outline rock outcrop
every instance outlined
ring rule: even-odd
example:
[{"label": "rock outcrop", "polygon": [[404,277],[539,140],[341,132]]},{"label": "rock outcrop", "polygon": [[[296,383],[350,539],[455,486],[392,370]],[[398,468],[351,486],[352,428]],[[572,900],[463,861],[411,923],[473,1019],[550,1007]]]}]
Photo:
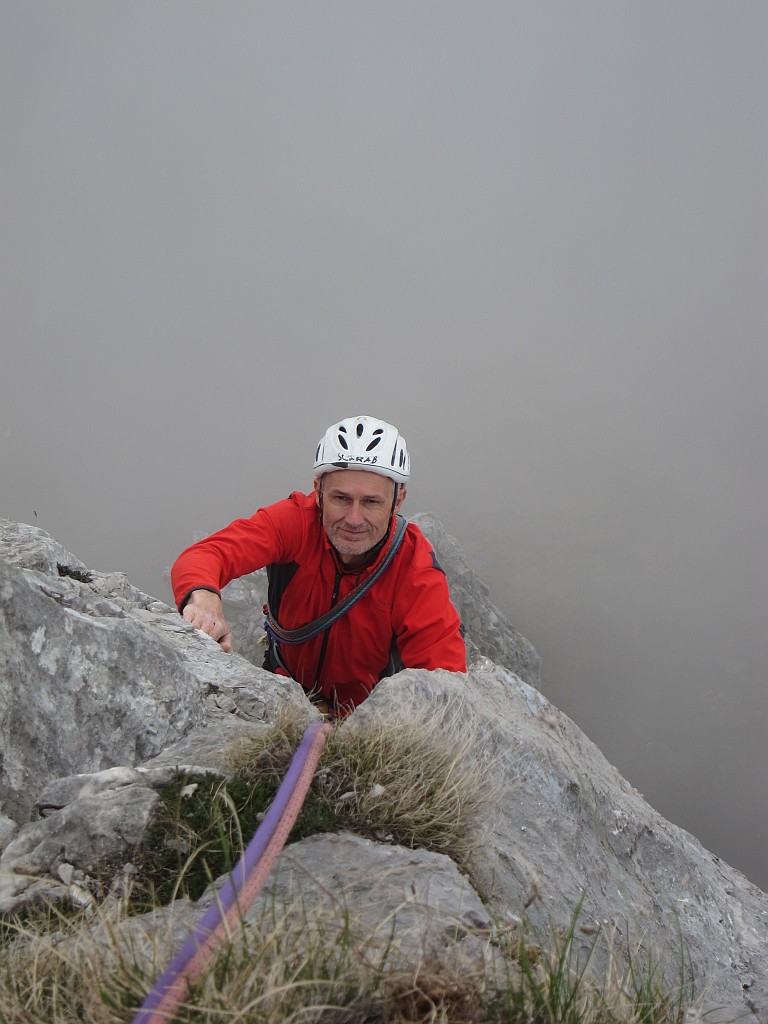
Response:
[{"label": "rock outcrop", "polygon": [[[473,658],[468,676],[410,670],[383,681],[342,728],[364,729],[383,716],[396,724],[428,704],[450,734],[471,729],[479,738],[472,756],[492,765],[499,795],[466,878],[445,857],[342,835],[315,835],[285,850],[274,875],[278,891],[300,891],[308,904],[331,891],[366,908],[356,919],[376,932],[376,908],[394,916],[402,950],[430,948],[435,956],[481,957],[483,943],[474,939],[498,921],[515,923],[524,915],[538,929],[567,924],[582,897],[585,931],[598,927],[672,946],[682,940],[705,1005],[768,1021],[768,896],[651,808],[573,723],[537,691],[538,656],[493,607],[456,544],[434,520],[421,518],[446,571],[468,632]],[[261,731],[283,712],[307,722],[317,715],[295,683],[268,674],[238,654],[228,654],[182,621],[174,610],[133,589],[121,574],[93,573],[39,530],[6,522],[0,529],[0,730],[3,745],[0,793],[0,913],[18,909],[34,898],[89,901],[89,872],[104,855],[118,862],[146,826],[160,790],[177,766],[224,773],[222,751],[238,737]],[[239,621],[256,593],[250,578],[227,600],[231,616]],[[174,912],[182,923],[191,921],[201,908],[183,902]],[[413,899],[402,904],[402,889],[412,884]]]},{"label": "rock outcrop", "polygon": [[218,645],[184,623],[175,610],[133,588],[122,573],[93,573],[38,528],[0,521],[0,810],[20,823],[28,818],[41,787],[55,777],[145,762],[192,732],[205,731],[212,710],[258,722],[271,722],[284,704],[305,705],[301,687],[289,680],[280,680],[238,658],[220,660]]}]

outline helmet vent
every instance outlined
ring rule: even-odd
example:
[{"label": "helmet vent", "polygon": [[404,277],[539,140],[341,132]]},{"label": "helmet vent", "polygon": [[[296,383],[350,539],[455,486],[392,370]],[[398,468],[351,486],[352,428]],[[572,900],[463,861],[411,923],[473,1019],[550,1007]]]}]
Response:
[{"label": "helmet vent", "polygon": [[356,433],[358,438],[362,437],[365,428],[363,423],[358,423],[356,429]]},{"label": "helmet vent", "polygon": [[380,441],[380,437],[376,437],[368,444],[365,450],[369,452],[379,445]]},{"label": "helmet vent", "polygon": [[341,432],[340,432],[338,436],[338,440],[340,445],[344,450],[348,450],[349,446],[345,438]]}]

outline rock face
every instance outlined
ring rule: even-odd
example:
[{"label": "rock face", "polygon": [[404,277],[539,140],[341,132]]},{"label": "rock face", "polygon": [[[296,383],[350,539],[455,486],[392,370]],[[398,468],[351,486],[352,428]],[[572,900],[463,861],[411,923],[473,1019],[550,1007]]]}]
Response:
[{"label": "rock face", "polygon": [[[279,893],[300,893],[304,906],[337,892],[361,908],[356,920],[374,935],[382,920],[394,926],[403,956],[428,948],[436,958],[479,958],[491,921],[516,922],[524,914],[535,928],[566,924],[583,896],[582,923],[671,947],[682,939],[706,1007],[729,1006],[732,1018],[768,1021],[768,896],[651,809],[571,721],[548,702],[529,680],[538,678],[538,657],[492,606],[455,544],[434,520],[421,523],[432,540],[474,646],[469,675],[409,670],[382,682],[342,728],[366,729],[383,717],[393,726],[428,705],[450,736],[469,729],[479,737],[472,756],[492,766],[499,794],[470,867],[469,881],[446,857],[341,835],[310,837],[284,851],[272,880]],[[238,737],[260,731],[284,712],[306,722],[317,716],[295,683],[265,673],[237,654],[224,654],[213,642],[182,622],[176,612],[133,589],[121,575],[92,573],[38,529],[5,523],[0,530],[0,720],[3,748],[0,814],[0,913],[19,908],[33,898],[89,900],[88,871],[104,854],[119,859],[146,825],[160,789],[177,765],[223,772],[222,749]],[[226,605],[233,619],[244,612],[257,584],[249,577]],[[184,903],[176,921],[190,922],[201,909]]]},{"label": "rock face", "polygon": [[[220,660],[218,646],[184,623],[174,610],[134,589],[121,573],[92,573],[38,528],[1,522],[0,530],[0,807],[5,815],[20,822],[27,819],[42,785],[54,777],[145,762],[206,722],[206,707],[217,700],[255,721],[272,721],[285,702],[305,703],[299,686],[289,681],[282,682],[239,659]],[[231,703],[235,691],[241,704]]]},{"label": "rock face", "polygon": [[446,532],[441,523],[428,513],[412,516],[412,521],[420,528],[433,546],[439,563],[447,575],[453,602],[459,612],[464,628],[469,663],[481,656],[507,668],[534,687],[540,683],[540,657],[531,643],[510,625],[496,606],[490,601],[488,588],[471,568],[458,542]]},{"label": "rock face", "polygon": [[481,952],[476,934],[490,933],[492,921],[476,892],[450,859],[444,855],[379,844],[350,834],[326,835],[312,836],[291,848],[291,854],[280,859],[271,886],[249,909],[247,919],[256,922],[274,905],[296,907],[296,894],[301,892],[301,915],[311,917],[316,906],[327,904],[329,893],[345,914],[338,913],[339,923],[348,921],[355,932],[353,943],[366,946],[370,956],[390,945],[393,927],[398,935],[396,955],[408,963],[426,954],[433,959],[456,953],[457,948],[475,957]]},{"label": "rock face", "polygon": [[398,706],[404,718],[425,702],[447,708],[457,731],[472,723],[482,737],[475,755],[493,763],[501,794],[498,809],[487,821],[487,838],[474,857],[472,876],[489,909],[503,918],[517,917],[525,905],[527,917],[544,930],[549,922],[566,923],[569,912],[584,895],[582,920],[587,926],[622,927],[662,948],[673,949],[679,935],[692,958],[700,992],[705,989],[710,1006],[738,1006],[744,998],[760,1020],[768,1020],[768,896],[738,872],[707,851],[690,834],[668,822],[635,791],[576,725],[536,690],[499,665],[477,664],[465,686],[455,674],[411,670],[383,682],[356,712],[357,720],[375,716],[386,704]]}]

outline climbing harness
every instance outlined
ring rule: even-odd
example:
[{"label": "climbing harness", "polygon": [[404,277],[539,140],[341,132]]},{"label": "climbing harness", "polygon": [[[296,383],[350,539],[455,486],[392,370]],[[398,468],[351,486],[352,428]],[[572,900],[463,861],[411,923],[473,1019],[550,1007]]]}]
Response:
[{"label": "climbing harness", "polygon": [[314,722],[307,728],[280,787],[248,847],[229,878],[166,970],[157,981],[133,1019],[132,1024],[169,1024],[189,991],[189,985],[212,960],[219,947],[228,939],[243,920],[247,910],[263,886],[297,818],[314,775],[321,752],[331,729],[330,723]]},{"label": "climbing harness", "polygon": [[329,628],[358,602],[381,576],[391,563],[402,542],[408,522],[403,515],[397,515],[397,524],[387,553],[377,569],[364,581],[352,590],[346,598],[314,621],[292,630],[283,629],[278,623],[268,604],[264,606],[265,616],[265,628],[270,646],[277,642],[289,644],[301,643],[313,638]]}]

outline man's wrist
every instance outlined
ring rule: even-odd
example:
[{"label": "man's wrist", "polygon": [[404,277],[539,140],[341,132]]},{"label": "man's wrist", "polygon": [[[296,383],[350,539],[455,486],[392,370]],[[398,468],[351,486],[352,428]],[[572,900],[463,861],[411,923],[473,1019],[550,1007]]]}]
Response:
[{"label": "man's wrist", "polygon": [[200,586],[194,588],[187,593],[177,606],[180,614],[183,613],[184,609],[190,602],[195,594],[201,592],[207,592],[212,594],[221,600],[221,593],[216,588],[205,586]]}]

